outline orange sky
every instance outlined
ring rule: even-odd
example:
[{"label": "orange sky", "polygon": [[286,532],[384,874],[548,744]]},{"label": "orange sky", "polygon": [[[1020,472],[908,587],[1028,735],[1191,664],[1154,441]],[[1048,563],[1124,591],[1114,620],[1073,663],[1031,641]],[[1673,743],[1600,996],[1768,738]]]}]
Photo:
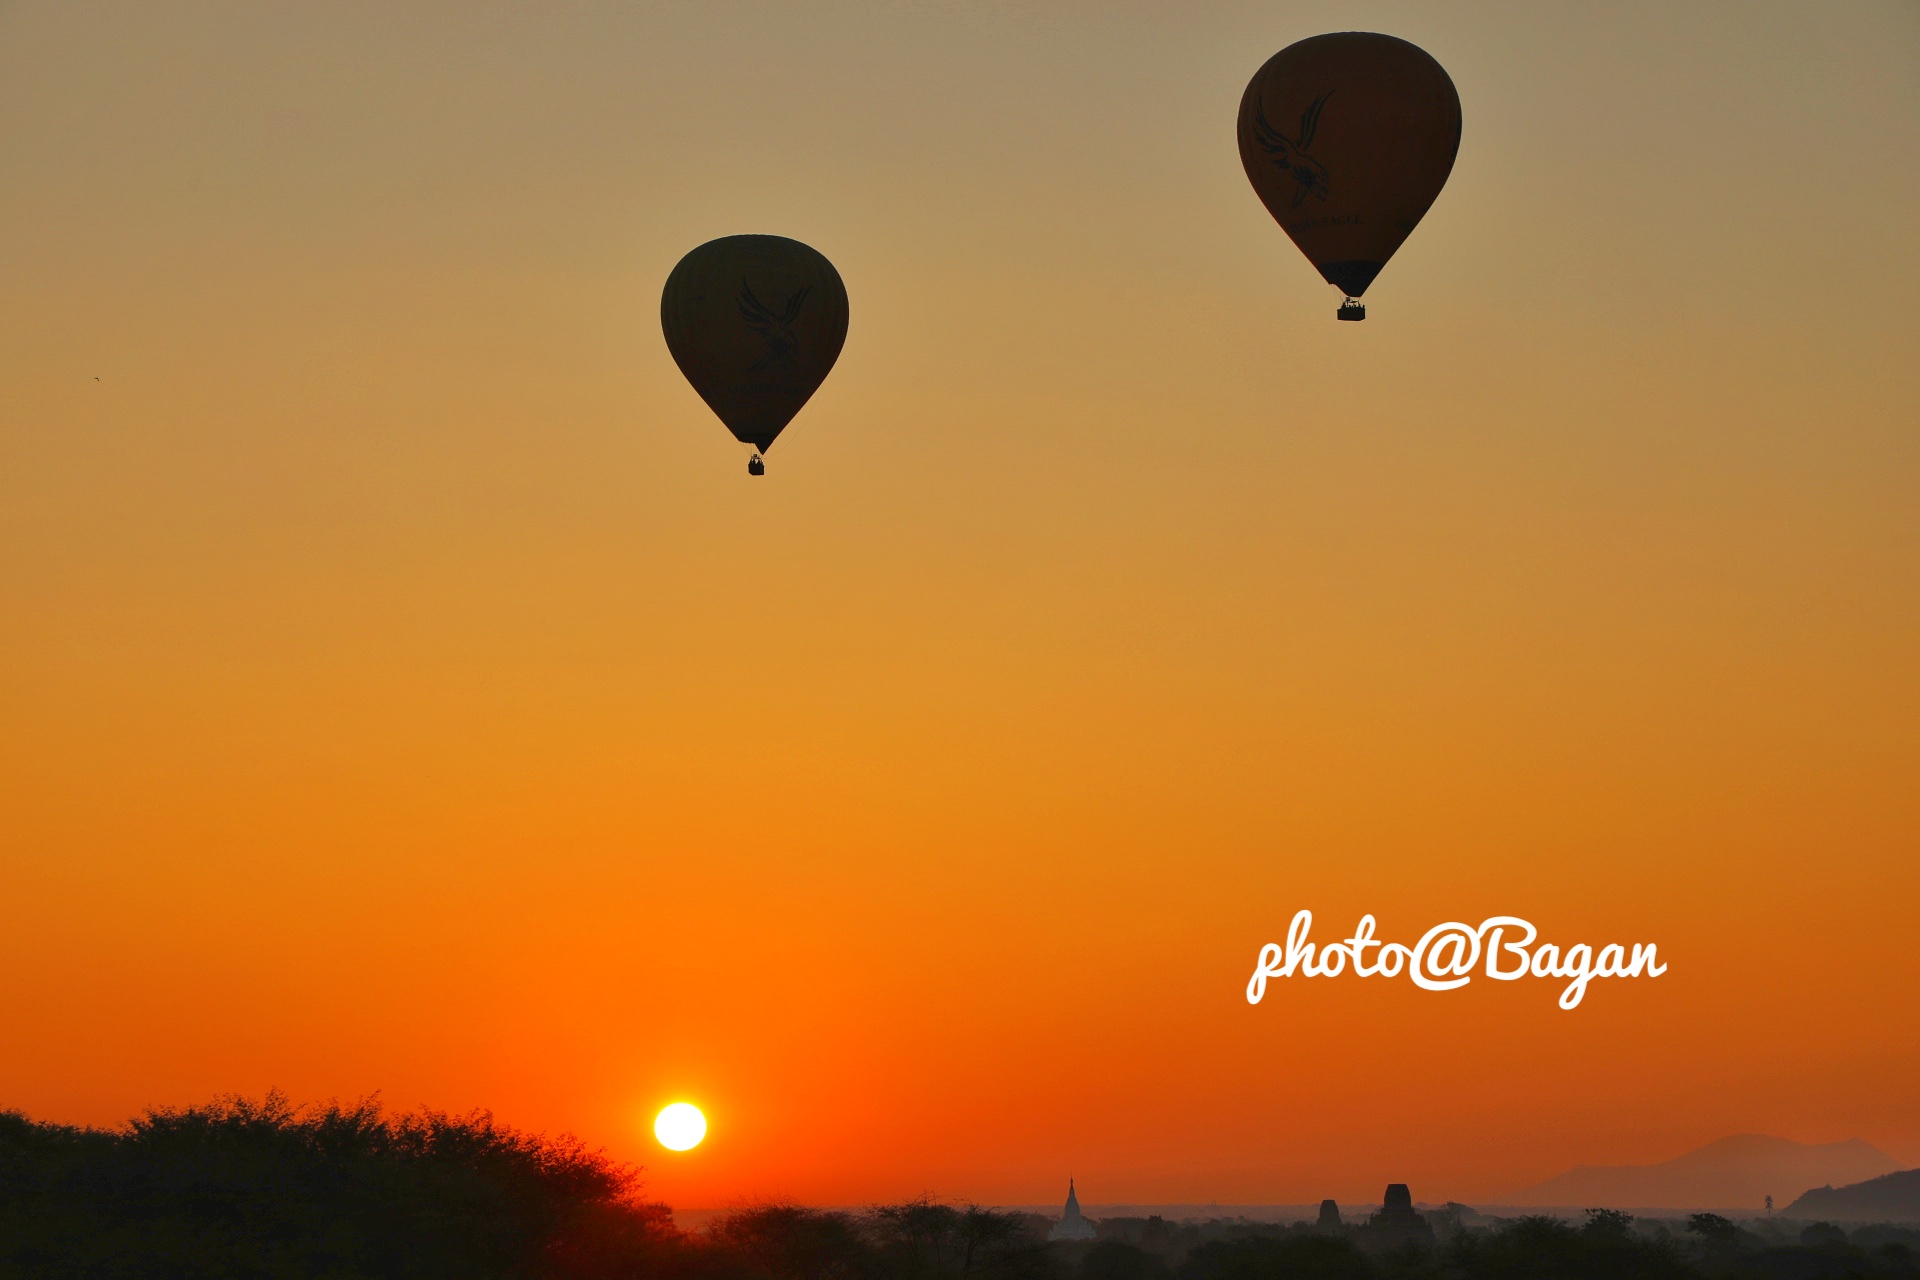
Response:
[{"label": "orange sky", "polygon": [[[1658,1160],[1734,1131],[1871,1142],[1920,1162],[1920,966],[1912,946],[1920,847],[1920,16],[1912,6],[1026,5],[135,6],[0,5],[0,867],[0,1105],[77,1123],[244,1090],[471,1108],[609,1145],[683,1209],[772,1194],[840,1204],[929,1191],[1002,1203],[1057,1200],[1071,1171],[1090,1202],[1368,1200],[1401,1179],[1423,1200],[1494,1198],[1575,1164]],[[1284,43],[1347,26],[1395,32],[1432,51],[1460,86],[1465,138],[1449,187],[1350,324],[1245,185],[1232,126],[1246,77]],[[853,299],[846,353],[757,480],[671,363],[657,331],[660,282],[695,243],[744,230],[799,237],[835,261]],[[1439,920],[1519,913],[1559,940],[1658,941],[1669,975],[1596,988],[1569,1014],[1546,982],[1423,993],[1403,982],[1293,981],[1246,1005],[1253,954],[1307,906],[1330,938],[1370,910],[1403,941]],[[645,1133],[653,1109],[678,1096],[708,1108],[709,1143],[669,1157]]]}]

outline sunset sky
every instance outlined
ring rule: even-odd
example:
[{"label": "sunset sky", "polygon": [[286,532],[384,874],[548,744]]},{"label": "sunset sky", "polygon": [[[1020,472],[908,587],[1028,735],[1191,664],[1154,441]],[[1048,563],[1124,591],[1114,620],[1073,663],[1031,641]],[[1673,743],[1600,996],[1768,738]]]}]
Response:
[{"label": "sunset sky", "polygon": [[[646,1164],[649,1193],[685,1209],[777,1196],[838,1205],[927,1193],[991,1203],[1090,1202],[1365,1200],[1404,1180],[1421,1200],[1489,1201],[1579,1163],[1654,1162],[1732,1132],[1867,1142],[1920,1162],[1920,8],[1912,4],[681,3],[145,5],[9,0],[0,23],[0,1107],[85,1124],[237,1091],[494,1112]],[[1247,185],[1233,128],[1247,77],[1284,44],[1342,28],[1399,34],[1434,54],[1459,87],[1465,135],[1449,185],[1350,324]],[[852,299],[845,354],[755,479],[661,342],[661,283],[695,244],[744,231],[797,237],[834,261]],[[1246,1004],[1253,957],[1303,907],[1333,939],[1368,911],[1403,942],[1441,920],[1523,915],[1559,942],[1656,941],[1667,976],[1597,986],[1569,1013],[1544,981],[1425,993],[1403,981],[1293,980]],[[652,1141],[653,1112],[676,1098],[705,1108],[711,1136],[679,1156]]]}]

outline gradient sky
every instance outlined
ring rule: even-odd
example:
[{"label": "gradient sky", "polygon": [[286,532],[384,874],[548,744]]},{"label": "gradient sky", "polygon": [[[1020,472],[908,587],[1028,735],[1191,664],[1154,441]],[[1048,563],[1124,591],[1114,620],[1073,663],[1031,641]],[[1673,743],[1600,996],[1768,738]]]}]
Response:
[{"label": "gradient sky", "polygon": [[[1578,1163],[1654,1161],[1733,1132],[1866,1141],[1920,1162],[1920,357],[1920,10],[1911,4],[188,4],[15,3],[0,24],[0,1106],[93,1124],[236,1090],[472,1109],[609,1146],[683,1209],[776,1195],[840,1204],[927,1192],[1004,1203],[1057,1201],[1070,1171],[1090,1202],[1371,1200],[1393,1179],[1424,1200],[1493,1198]],[[1232,128],[1246,78],[1287,42],[1346,27],[1394,32],[1433,52],[1459,85],[1466,131],[1451,183],[1351,324],[1246,186]],[[853,301],[841,363],[750,483],[738,447],[677,374],[657,328],[660,284],[688,248],[739,231],[799,237],[836,262]],[[1302,906],[1343,933],[1364,910],[1407,940],[1438,920],[1519,913],[1561,940],[1657,941],[1672,970],[1559,1011],[1545,982],[1425,994],[1403,982],[1292,982],[1252,1009],[1242,995],[1255,952]],[[709,1143],[671,1157],[646,1136],[652,1110],[678,1096],[708,1108]]]}]

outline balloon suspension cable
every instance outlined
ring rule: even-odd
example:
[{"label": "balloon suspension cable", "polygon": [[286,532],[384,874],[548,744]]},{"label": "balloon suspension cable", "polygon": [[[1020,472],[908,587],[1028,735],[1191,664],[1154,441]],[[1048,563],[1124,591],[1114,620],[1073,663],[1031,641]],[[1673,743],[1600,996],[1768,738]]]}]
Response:
[{"label": "balloon suspension cable", "polygon": [[1343,321],[1363,321],[1366,317],[1366,309],[1364,304],[1354,297],[1347,296],[1336,312],[1336,319]]}]

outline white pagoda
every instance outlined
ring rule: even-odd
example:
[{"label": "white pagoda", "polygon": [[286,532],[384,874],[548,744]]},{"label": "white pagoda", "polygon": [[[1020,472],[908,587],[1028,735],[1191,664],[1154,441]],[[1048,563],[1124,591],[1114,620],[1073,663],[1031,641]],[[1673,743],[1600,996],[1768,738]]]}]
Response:
[{"label": "white pagoda", "polygon": [[1047,1237],[1051,1241],[1081,1241],[1094,1239],[1097,1235],[1094,1225],[1082,1215],[1073,1182],[1070,1177],[1069,1191],[1065,1204],[1062,1218],[1052,1226]]}]

